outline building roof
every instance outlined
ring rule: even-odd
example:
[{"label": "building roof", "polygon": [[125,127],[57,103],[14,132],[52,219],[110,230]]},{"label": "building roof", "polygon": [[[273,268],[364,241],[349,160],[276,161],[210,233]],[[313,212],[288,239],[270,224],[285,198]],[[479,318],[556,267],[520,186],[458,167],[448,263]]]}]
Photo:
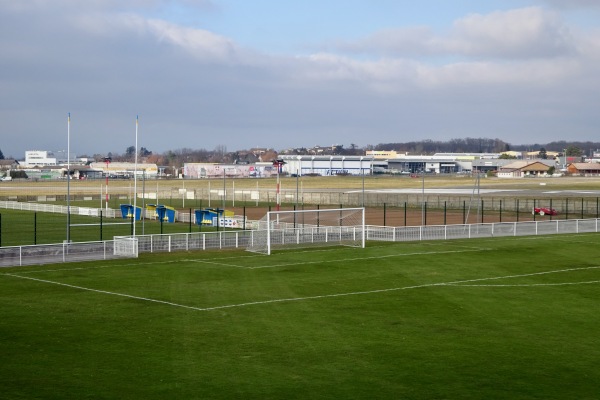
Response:
[{"label": "building roof", "polygon": [[0,160],[0,166],[8,166],[17,165],[19,164],[18,161],[9,159],[4,159]]},{"label": "building roof", "polygon": [[512,163],[505,165],[501,167],[501,171],[513,171],[517,170],[528,171],[547,171],[550,167],[554,165],[554,161],[550,160],[537,160],[533,161],[516,161]]},{"label": "building roof", "polygon": [[567,166],[569,167],[573,167],[578,170],[584,170],[589,171],[591,170],[596,171],[600,171],[600,163],[595,162],[593,163],[572,163]]}]

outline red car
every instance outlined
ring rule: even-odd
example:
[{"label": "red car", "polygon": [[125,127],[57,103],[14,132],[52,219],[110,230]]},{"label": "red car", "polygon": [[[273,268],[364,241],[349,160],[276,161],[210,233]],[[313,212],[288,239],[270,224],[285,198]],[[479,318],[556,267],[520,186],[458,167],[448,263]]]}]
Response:
[{"label": "red car", "polygon": [[543,207],[535,207],[532,212],[533,215],[542,215],[540,216],[547,215],[558,215],[558,213],[555,209],[551,208]]}]

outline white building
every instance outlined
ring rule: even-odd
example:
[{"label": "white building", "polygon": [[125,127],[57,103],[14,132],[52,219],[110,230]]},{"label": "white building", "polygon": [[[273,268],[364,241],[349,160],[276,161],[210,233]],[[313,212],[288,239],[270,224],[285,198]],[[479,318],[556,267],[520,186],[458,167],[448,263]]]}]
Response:
[{"label": "white building", "polygon": [[57,166],[57,159],[52,152],[46,151],[42,151],[34,150],[32,151],[25,151],[25,161],[22,165],[26,167],[41,166]]},{"label": "white building", "polygon": [[[91,170],[100,171],[105,175],[123,177],[133,177],[134,173],[136,170],[136,164],[128,162],[94,162],[90,164]],[[137,163],[137,172],[138,178],[143,174],[147,178],[155,178],[158,174],[158,165],[151,163]]]},{"label": "white building", "polygon": [[304,175],[311,174],[324,176],[345,175],[368,175],[372,173],[374,156],[361,156],[323,155],[319,156],[309,155],[285,155],[280,157],[285,163],[281,169],[291,175],[292,174]]}]

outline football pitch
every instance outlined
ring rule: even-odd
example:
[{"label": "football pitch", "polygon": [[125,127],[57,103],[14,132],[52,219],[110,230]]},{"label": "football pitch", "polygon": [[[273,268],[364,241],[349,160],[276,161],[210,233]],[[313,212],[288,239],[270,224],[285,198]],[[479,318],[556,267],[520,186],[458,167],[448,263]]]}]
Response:
[{"label": "football pitch", "polygon": [[3,398],[178,399],[326,399],[376,398],[397,399],[597,399],[600,392],[600,234],[564,235],[406,243],[369,242],[365,249],[339,247],[280,251],[268,257],[240,251],[224,251],[142,254],[136,259],[0,269],[0,386]]}]

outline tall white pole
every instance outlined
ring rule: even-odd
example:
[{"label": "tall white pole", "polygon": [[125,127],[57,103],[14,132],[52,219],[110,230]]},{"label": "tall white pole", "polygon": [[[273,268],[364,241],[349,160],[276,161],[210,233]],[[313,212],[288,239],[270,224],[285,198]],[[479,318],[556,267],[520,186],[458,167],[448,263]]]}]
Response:
[{"label": "tall white pole", "polygon": [[422,200],[421,198],[422,206],[422,226],[426,225],[425,224],[425,169],[423,169],[422,174]]},{"label": "tall white pole", "polygon": [[66,239],[68,244],[70,241],[70,111],[68,114],[67,135],[68,133],[67,154],[67,232]]},{"label": "tall white pole", "polygon": [[134,220],[133,225],[133,235],[135,238],[136,229],[135,231],[136,226],[137,204],[137,177],[138,155],[138,134],[139,118],[137,115],[136,118],[135,143],[135,152],[134,175],[134,186],[133,217]]}]

